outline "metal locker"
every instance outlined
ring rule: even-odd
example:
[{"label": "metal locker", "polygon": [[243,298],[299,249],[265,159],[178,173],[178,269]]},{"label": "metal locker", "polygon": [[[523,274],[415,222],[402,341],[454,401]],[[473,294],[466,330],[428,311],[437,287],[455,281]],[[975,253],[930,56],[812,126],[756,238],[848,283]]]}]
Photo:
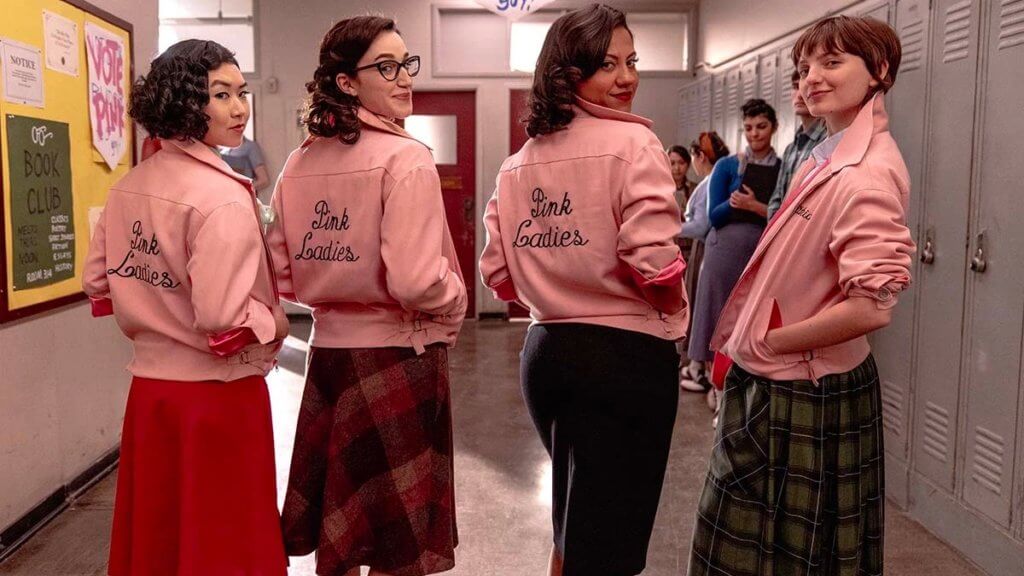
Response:
[{"label": "metal locker", "polygon": [[[691,85],[684,88],[680,91],[677,133],[676,131],[675,143],[683,143],[687,142],[693,129],[696,101],[695,92],[695,87]],[[674,143],[662,143],[667,147]]]},{"label": "metal locker", "polygon": [[741,103],[752,98],[759,97],[758,59],[756,56],[740,65]]},{"label": "metal locker", "polygon": [[696,132],[694,138],[701,132],[711,130],[712,112],[711,78],[706,78],[697,83],[697,94],[698,96]]},{"label": "metal locker", "polygon": [[[759,73],[758,88],[759,96],[768,102],[772,107],[776,109],[777,114],[781,112],[780,108],[784,106],[789,106],[789,102],[780,103],[777,98],[777,54],[773,51],[760,55],[759,64]],[[779,144],[786,141],[786,137],[782,137],[778,131],[777,131],[772,144],[780,155],[784,149],[786,144]]]},{"label": "metal locker", "polygon": [[922,228],[919,250],[922,264],[918,272],[917,365],[913,449],[914,469],[949,493],[953,492],[961,367],[969,204],[971,185],[973,121],[978,53],[979,0],[934,0],[932,34],[929,54],[931,99],[928,106]]},{"label": "metal locker", "polygon": [[890,16],[889,5],[887,1],[878,5],[871,6],[858,13],[861,16],[871,17],[890,24],[889,14]]},{"label": "metal locker", "polygon": [[1024,166],[1019,160],[1019,141],[1024,128],[1021,99],[1024,81],[1020,73],[1024,50],[1024,0],[1005,0],[991,3],[983,48],[985,67],[981,95],[980,136],[975,151],[978,190],[970,254],[969,340],[967,350],[963,480],[964,500],[1003,527],[1010,526],[1016,439],[1020,415],[1021,338],[1024,321],[1024,230],[1024,204],[1021,200]]},{"label": "metal locker", "polygon": [[[925,108],[922,104],[927,99],[927,84],[925,50],[928,39],[928,0],[897,0],[895,26],[901,40],[903,56],[896,83],[887,98],[891,132],[899,146],[911,176],[911,193],[907,224],[918,243],[918,252],[922,254],[923,244],[919,234],[922,202],[925,191],[922,182],[924,166]],[[915,280],[901,295],[891,323],[887,328],[873,335],[872,339],[880,374],[884,412],[885,446],[887,454],[901,462],[907,462],[909,455],[911,389],[914,366],[915,310],[918,297],[916,285],[921,263],[917,258],[911,271]],[[902,497],[905,502],[905,494],[889,494],[894,497]]]},{"label": "metal locker", "polygon": [[711,82],[712,88],[712,117],[711,130],[715,131],[718,135],[728,142],[726,138],[726,118],[725,111],[726,107],[725,84],[725,73],[716,73],[713,77]]},{"label": "metal locker", "polygon": [[793,45],[791,44],[780,48],[777,53],[778,57],[778,92],[776,109],[779,122],[776,151],[781,154],[793,140],[797,125],[797,120],[791,104],[792,87],[790,78],[795,67],[791,56]]},{"label": "metal locker", "polygon": [[743,150],[745,145],[741,137],[742,131],[742,124],[740,108],[741,103],[740,96],[740,70],[738,66],[725,72],[725,106],[724,111],[725,133],[721,134],[733,153]]}]

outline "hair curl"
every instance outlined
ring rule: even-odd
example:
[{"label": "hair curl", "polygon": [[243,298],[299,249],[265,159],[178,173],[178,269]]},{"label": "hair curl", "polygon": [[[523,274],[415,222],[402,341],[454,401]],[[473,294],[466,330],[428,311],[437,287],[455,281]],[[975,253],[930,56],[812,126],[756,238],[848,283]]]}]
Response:
[{"label": "hair curl", "polygon": [[239,65],[233,53],[217,42],[191,39],[175,43],[152,61],[149,73],[137,79],[132,85],[128,114],[152,136],[165,139],[171,138],[201,140],[206,136],[210,118],[204,111],[210,100],[208,73],[225,64]]},{"label": "hair curl", "polygon": [[744,118],[755,118],[758,116],[764,116],[771,124],[775,129],[778,125],[778,121],[775,109],[763,99],[753,98],[748,100],[742,105],[741,110]]},{"label": "hair curl", "polygon": [[588,78],[600,69],[610,44],[613,30],[620,27],[629,31],[624,13],[615,8],[601,4],[593,4],[570,12],[557,19],[548,31],[536,65],[529,102],[529,114],[527,118],[527,133],[532,137],[548,134],[564,129],[575,117],[572,108],[578,83]]},{"label": "hair curl", "polygon": [[709,161],[712,166],[719,160],[729,155],[730,151],[728,147],[721,138],[714,130],[709,132],[703,132],[690,144],[690,150],[693,156],[702,155]]},{"label": "hair curl", "polygon": [[377,37],[383,32],[390,31],[398,32],[394,20],[378,16],[360,16],[340,21],[334,25],[322,39],[319,52],[319,63],[312,81],[307,82],[305,86],[309,95],[307,111],[304,120],[310,132],[317,136],[329,138],[337,137],[346,144],[354,144],[360,139],[361,125],[358,115],[360,103],[357,97],[346,94],[339,89],[336,80],[338,74],[355,75],[357,64]]}]

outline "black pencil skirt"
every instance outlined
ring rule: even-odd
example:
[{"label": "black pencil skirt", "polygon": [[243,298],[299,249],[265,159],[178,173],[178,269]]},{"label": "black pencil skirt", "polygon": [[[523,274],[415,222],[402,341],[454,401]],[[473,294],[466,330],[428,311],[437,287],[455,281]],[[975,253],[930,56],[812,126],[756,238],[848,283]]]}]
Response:
[{"label": "black pencil skirt", "polygon": [[678,355],[673,342],[636,332],[587,324],[544,324],[530,327],[521,359],[522,386],[526,403],[544,445],[552,459],[553,474],[552,515],[555,545],[563,557],[563,576],[625,576],[639,574],[645,567],[648,544],[658,507],[676,414],[678,397],[677,372]]}]

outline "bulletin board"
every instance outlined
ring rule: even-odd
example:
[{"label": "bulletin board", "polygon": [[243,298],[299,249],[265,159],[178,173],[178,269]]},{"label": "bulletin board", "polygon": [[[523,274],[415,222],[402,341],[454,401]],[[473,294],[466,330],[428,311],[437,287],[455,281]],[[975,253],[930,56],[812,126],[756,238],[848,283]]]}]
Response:
[{"label": "bulletin board", "polygon": [[126,112],[133,71],[132,25],[81,0],[3,0],[3,17],[0,22],[0,161],[3,198],[0,207],[0,260],[0,323],[30,316],[83,299],[81,279],[92,230],[106,200],[109,188],[135,164],[134,127]]}]

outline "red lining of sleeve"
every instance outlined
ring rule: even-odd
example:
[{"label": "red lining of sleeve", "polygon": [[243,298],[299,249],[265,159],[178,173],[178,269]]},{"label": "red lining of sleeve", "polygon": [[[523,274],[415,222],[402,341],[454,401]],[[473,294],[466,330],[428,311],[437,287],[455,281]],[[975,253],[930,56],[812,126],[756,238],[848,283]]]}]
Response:
[{"label": "red lining of sleeve", "polygon": [[215,334],[208,337],[208,344],[211,350],[217,355],[223,357],[234,355],[239,352],[245,347],[258,341],[254,332],[248,327],[235,328],[219,334]]},{"label": "red lining of sleeve", "polygon": [[497,298],[503,301],[517,301],[518,296],[511,278],[511,276],[491,288]]},{"label": "red lining of sleeve", "polygon": [[91,313],[93,317],[101,317],[111,315],[114,313],[112,300],[109,298],[96,298],[90,297],[91,307]]}]

